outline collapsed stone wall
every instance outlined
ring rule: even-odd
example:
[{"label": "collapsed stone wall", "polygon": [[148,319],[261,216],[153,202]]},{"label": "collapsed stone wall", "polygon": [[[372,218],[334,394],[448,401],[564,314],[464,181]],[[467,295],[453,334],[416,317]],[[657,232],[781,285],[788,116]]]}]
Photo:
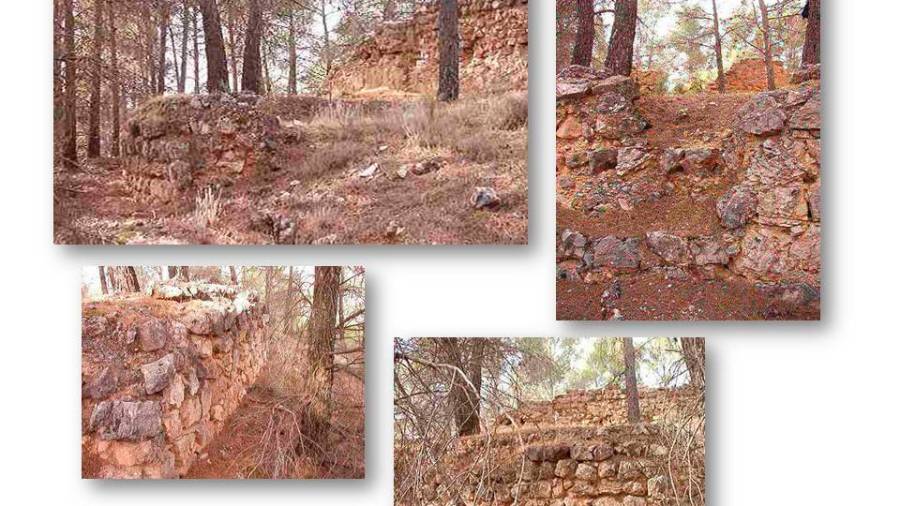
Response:
[{"label": "collapsed stone wall", "polygon": [[[407,92],[432,94],[436,91],[438,70],[437,2],[430,2],[418,9],[411,20],[380,25],[370,39],[365,42],[334,70],[328,81],[331,92],[337,96],[352,95],[365,91],[383,88]],[[528,0],[459,0],[461,51],[460,76],[461,92],[492,92],[527,89],[528,35]]]},{"label": "collapsed stone wall", "polygon": [[131,115],[123,133],[124,163],[134,195],[160,204],[193,204],[193,193],[189,189],[200,190],[207,186],[229,186],[238,179],[264,174],[270,169],[278,170],[293,150],[302,149],[303,134],[299,124],[313,114],[325,101],[312,97],[262,97],[250,94],[231,95],[216,94],[212,95],[177,95],[154,98],[141,105]]},{"label": "collapsed stone wall", "polygon": [[594,176],[594,193],[582,204],[587,211],[601,213],[611,207],[630,210],[639,204],[661,198],[673,190],[672,178],[685,178],[699,193],[724,181],[735,181],[732,187],[717,199],[718,233],[686,236],[666,230],[652,230],[642,236],[624,237],[613,236],[589,237],[576,230],[562,229],[558,241],[557,261],[564,276],[589,281],[596,275],[654,270],[673,277],[684,276],[684,269],[694,269],[706,275],[735,274],[788,301],[802,305],[817,303],[819,295],[820,241],[820,88],[817,79],[798,86],[754,95],[738,113],[734,124],[722,140],[710,134],[710,143],[658,149],[648,144],[643,133],[649,126],[639,110],[637,85],[630,79],[622,77],[606,78],[587,68],[570,68],[560,75],[557,86],[557,138],[561,145],[570,147],[586,140],[593,147],[561,155],[558,163],[574,170],[586,171]]},{"label": "collapsed stone wall", "polygon": [[[628,423],[625,391],[613,387],[597,390],[577,390],[556,397],[549,401],[531,403],[498,417],[495,421],[498,431],[529,429],[533,428],[538,429],[542,426],[576,425],[597,426],[624,425]],[[665,388],[651,389],[642,388],[639,393],[642,417],[649,423],[655,423],[665,419],[675,413],[688,412],[699,403],[703,393],[699,389],[687,388],[669,389]]]},{"label": "collapsed stone wall", "polygon": [[184,475],[242,400],[249,386],[254,383],[266,357],[262,319],[255,294],[238,290],[234,287],[195,282],[187,283],[170,282],[156,287],[151,295],[111,296],[84,302],[82,320],[82,469],[84,478],[175,478]]},{"label": "collapsed stone wall", "polygon": [[[538,505],[656,506],[676,504],[675,497],[685,498],[690,492],[696,500],[702,497],[704,469],[702,456],[690,470],[686,460],[670,459],[665,420],[694,415],[702,416],[702,392],[691,388],[669,389],[642,389],[640,393],[642,413],[645,423],[628,425],[625,420],[624,392],[616,388],[602,390],[571,392],[547,402],[528,404],[498,419],[487,435],[459,438],[444,466],[458,471],[465,470],[462,479],[445,483],[438,477],[427,480],[421,491],[426,504],[438,504],[449,487],[462,488],[461,499],[465,505],[511,504],[517,499],[519,503]],[[701,431],[696,442],[702,453],[703,435]],[[472,463],[486,461],[486,466],[478,465],[472,470]],[[694,482],[689,483],[688,474],[693,472]]]},{"label": "collapsed stone wall", "polygon": [[[760,58],[746,58],[734,62],[725,73],[726,91],[731,92],[759,92],[768,90],[767,72],[765,60]],[[773,66],[776,88],[782,88],[788,85],[790,81],[790,76],[780,61],[774,61]],[[717,81],[713,81],[707,87],[708,91],[718,91]]]}]

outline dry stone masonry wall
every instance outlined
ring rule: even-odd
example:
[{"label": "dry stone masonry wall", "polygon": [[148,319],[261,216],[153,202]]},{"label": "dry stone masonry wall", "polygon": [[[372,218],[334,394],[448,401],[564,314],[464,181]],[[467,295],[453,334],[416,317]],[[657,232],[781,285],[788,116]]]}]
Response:
[{"label": "dry stone masonry wall", "polygon": [[[694,412],[702,412],[702,392],[693,388],[641,390],[642,424],[628,425],[625,420],[624,391],[614,388],[604,390],[571,392],[547,402],[529,404],[497,419],[489,435],[460,438],[445,466],[455,470],[480,461],[487,452],[492,467],[486,477],[481,466],[464,476],[462,502],[468,505],[509,505],[517,499],[519,504],[563,506],[656,506],[676,504],[675,497],[685,497],[688,491],[686,466],[670,460],[663,427],[666,419]],[[459,481],[445,484],[439,479],[432,479],[421,490],[427,504],[439,504],[446,487],[460,487]],[[702,489],[703,471],[701,464],[691,471]]]},{"label": "dry stone masonry wall", "polygon": [[226,419],[238,406],[250,385],[254,383],[266,356],[262,318],[253,293],[238,291],[235,287],[194,282],[165,284],[156,287],[151,295],[114,296],[84,303],[82,321],[82,476],[89,478],[175,478],[184,474],[209,442],[222,428]]},{"label": "dry stone masonry wall", "polygon": [[[557,140],[564,147],[557,165],[592,175],[593,193],[578,203],[583,213],[598,217],[611,208],[637,213],[641,204],[658,200],[672,192],[674,178],[689,181],[698,193],[711,192],[723,181],[733,182],[719,194],[714,193],[719,224],[713,224],[714,233],[688,235],[669,230],[651,230],[636,236],[607,235],[592,237],[571,229],[560,230],[557,259],[561,277],[589,281],[597,275],[660,271],[675,278],[689,269],[713,276],[737,276],[782,299],[800,305],[818,304],[820,257],[820,116],[821,100],[819,80],[810,80],[793,87],[753,95],[738,113],[729,131],[720,138],[708,134],[712,142],[662,148],[649,145],[643,134],[649,126],[639,107],[637,87],[632,79],[618,76],[607,78],[590,69],[572,66],[560,73],[557,86]],[[818,77],[818,69],[806,69],[806,75]],[[570,148],[586,144],[593,146],[587,150]]]},{"label": "dry stone masonry wall", "polygon": [[[331,92],[338,96],[380,89],[418,93],[433,94],[437,88],[438,42],[437,29],[438,2],[430,2],[417,10],[413,18],[408,21],[384,24],[377,29],[373,37],[364,43],[334,72],[329,81]],[[460,68],[461,91],[464,95],[471,92],[491,92],[527,89],[528,11],[528,0],[460,0],[461,63]]]}]

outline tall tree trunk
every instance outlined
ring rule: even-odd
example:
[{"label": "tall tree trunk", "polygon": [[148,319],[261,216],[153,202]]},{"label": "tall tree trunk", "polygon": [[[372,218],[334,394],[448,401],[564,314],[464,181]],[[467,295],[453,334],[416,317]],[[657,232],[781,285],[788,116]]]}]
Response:
[{"label": "tall tree trunk", "polygon": [[65,92],[64,135],[62,155],[64,166],[68,168],[76,168],[78,164],[77,143],[77,77],[76,64],[77,58],[75,46],[75,24],[73,8],[73,0],[64,0],[64,7],[65,31],[64,35],[65,49]]},{"label": "tall tree trunk", "polygon": [[439,101],[449,102],[457,100],[460,92],[459,73],[460,46],[459,31],[459,9],[457,0],[440,0],[440,8],[438,16],[439,60],[438,90],[437,97]]},{"label": "tall tree trunk", "polygon": [[323,32],[323,43],[322,54],[325,64],[325,75],[329,88],[328,93],[330,101],[331,98],[331,87],[329,79],[331,75],[332,65],[333,61],[330,37],[330,31],[327,20],[327,0],[321,0],[319,4],[319,13],[321,20]]},{"label": "tall tree trunk", "polygon": [[333,362],[337,307],[341,272],[341,267],[315,267],[313,302],[310,318],[309,377],[311,383],[307,391],[312,393],[313,397],[309,404],[307,432],[322,455],[328,455],[330,449],[328,442],[331,429],[333,373]]},{"label": "tall tree trunk", "polygon": [[262,16],[260,0],[249,0],[249,12],[247,26],[245,35],[241,90],[248,91],[257,94],[261,94],[261,84],[262,68],[260,58],[261,52],[260,48],[262,33]]},{"label": "tall tree trunk", "polygon": [[190,31],[190,8],[187,0],[182,3],[182,10],[181,17],[182,23],[181,46],[181,50],[180,73],[178,83],[178,93],[185,93],[186,89],[187,67],[187,62],[188,46]]},{"label": "tall tree trunk", "polygon": [[298,91],[297,86],[297,51],[296,30],[294,16],[293,6],[289,6],[288,19],[289,23],[288,40],[288,94],[296,95]]},{"label": "tall tree trunk", "polygon": [[284,319],[283,328],[284,333],[289,335],[292,331],[293,303],[293,267],[289,266],[287,277],[287,293],[285,299]]},{"label": "tall tree trunk", "polygon": [[177,47],[175,34],[171,24],[168,25],[168,37],[171,42],[171,46],[173,58],[173,68],[175,76],[176,90],[179,89],[182,75],[181,72],[181,64],[178,55],[178,47]]},{"label": "tall tree trunk", "polygon": [[442,338],[437,341],[443,355],[442,360],[452,367],[448,381],[450,384],[449,399],[453,413],[455,427],[459,436],[465,436],[480,433],[480,405],[482,374],[485,340],[476,338],[470,339]]},{"label": "tall tree trunk", "polygon": [[168,35],[169,9],[168,4],[164,4],[160,7],[159,18],[159,28],[158,32],[159,38],[159,48],[157,73],[157,87],[156,92],[161,95],[166,92],[166,56]]},{"label": "tall tree trunk", "polygon": [[806,65],[820,63],[820,0],[808,0],[805,10],[807,21],[807,25],[803,50],[802,63]]},{"label": "tall tree trunk", "polygon": [[717,88],[720,93],[726,93],[726,80],[724,66],[723,47],[718,12],[716,0],[712,0],[713,18],[714,44],[714,50],[717,68]]},{"label": "tall tree trunk", "polygon": [[98,266],[100,284],[101,286],[101,290],[103,295],[108,295],[109,291],[105,270],[103,266]]},{"label": "tall tree trunk", "polygon": [[103,21],[102,1],[95,1],[93,6],[94,12],[93,20],[94,24],[94,35],[92,43],[92,65],[91,88],[89,111],[89,118],[87,156],[91,158],[99,157],[101,148],[100,137],[100,128],[102,71]]},{"label": "tall tree trunk", "polygon": [[203,22],[207,63],[207,88],[209,93],[229,92],[227,64],[219,10],[216,0],[198,0],[201,10]]},{"label": "tall tree trunk", "polygon": [[633,66],[634,44],[638,14],[637,0],[615,0],[614,20],[608,53],[604,67],[613,74],[626,76],[630,75]]},{"label": "tall tree trunk", "polygon": [[769,21],[768,8],[764,0],[758,0],[760,10],[761,22],[761,27],[764,45],[763,50],[766,70],[768,91],[775,90],[776,86],[772,53],[771,40],[771,35]]},{"label": "tall tree trunk", "polygon": [[705,340],[702,338],[682,338],[680,341],[682,353],[690,378],[690,384],[701,388],[705,388]]},{"label": "tall tree trunk", "polygon": [[231,67],[233,90],[236,93],[240,91],[239,85],[240,83],[238,71],[238,61],[237,38],[236,34],[237,30],[235,18],[235,13],[229,8],[227,17],[228,49],[228,54],[230,54],[230,60],[228,60]]},{"label": "tall tree trunk", "polygon": [[133,266],[127,266],[126,271],[127,277],[131,291],[140,293],[141,289],[138,276],[136,270]]},{"label": "tall tree trunk", "polygon": [[190,271],[188,266],[181,266],[179,270],[179,277],[182,281],[189,282],[190,280]]},{"label": "tall tree trunk", "polygon": [[168,266],[167,269],[169,279],[175,279],[178,275],[178,267],[176,266]]},{"label": "tall tree trunk", "polygon": [[112,100],[112,116],[111,147],[110,151],[112,157],[120,157],[120,147],[121,109],[122,97],[121,84],[118,64],[117,31],[115,7],[115,0],[107,0],[107,6],[110,53]]},{"label": "tall tree trunk", "polygon": [[238,285],[238,278],[236,270],[237,269],[233,266],[229,266],[230,276],[233,285]]},{"label": "tall tree trunk", "polygon": [[200,70],[199,39],[199,33],[197,19],[197,11],[196,7],[192,7],[191,10],[192,35],[193,43],[193,56],[194,78],[194,94],[200,94]]},{"label": "tall tree trunk", "polygon": [[632,338],[623,338],[624,350],[625,374],[627,409],[628,422],[633,424],[641,421],[637,380],[635,352]]},{"label": "tall tree trunk", "polygon": [[593,0],[577,0],[576,11],[578,25],[572,57],[571,63],[575,65],[590,66],[592,61],[595,32]]}]

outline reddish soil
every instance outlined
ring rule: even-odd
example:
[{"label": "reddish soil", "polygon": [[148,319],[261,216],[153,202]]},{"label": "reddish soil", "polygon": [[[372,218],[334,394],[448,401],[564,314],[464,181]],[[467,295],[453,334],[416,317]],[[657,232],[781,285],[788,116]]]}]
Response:
[{"label": "reddish soil", "polygon": [[[684,279],[667,279],[663,273],[648,271],[634,274],[620,273],[616,276],[621,292],[619,299],[600,301],[609,284],[591,284],[578,280],[557,280],[557,320],[595,320],[612,318],[616,308],[625,320],[718,320],[813,319],[819,317],[809,309],[799,310],[788,307],[761,292],[754,284],[735,276],[704,276],[689,271]],[[718,198],[736,183],[738,174],[726,167],[714,176],[700,178],[680,173],[666,175],[654,167],[624,176],[624,182],[634,185],[641,183],[650,188],[668,188],[659,195],[635,202],[628,206],[610,206],[601,213],[573,208],[570,204],[578,192],[597,184],[597,177],[562,169],[559,174],[568,176],[574,183],[570,189],[557,188],[557,236],[567,228],[589,236],[643,237],[649,231],[662,231],[683,236],[717,235],[724,232],[715,208]],[[637,107],[652,126],[643,135],[648,147],[658,154],[667,148],[720,147],[729,134],[737,112],[750,97],[750,93],[702,93],[683,96],[650,95],[638,99]],[[580,144],[560,145],[560,152],[586,148]]]},{"label": "reddish soil", "polygon": [[612,317],[613,309],[619,309],[627,320],[647,321],[652,320],[666,321],[671,320],[767,320],[776,319],[813,320],[818,319],[818,312],[796,309],[767,298],[751,283],[737,279],[727,280],[721,279],[705,280],[693,277],[685,280],[668,280],[660,273],[647,272],[618,278],[622,296],[605,307],[600,298],[609,285],[589,284],[579,281],[557,280],[557,320],[585,320],[608,319]]},{"label": "reddish soil", "polygon": [[[274,477],[292,479],[337,479],[364,478],[364,407],[362,403],[362,388],[357,379],[345,374],[335,376],[335,395],[331,449],[325,463],[308,455],[297,455],[292,437],[293,417],[290,412],[299,413],[297,399],[286,399],[277,395],[270,389],[259,386],[252,387],[236,411],[228,418],[219,434],[204,450],[183,478],[190,479],[271,479],[272,467],[281,463],[287,474]],[[291,444],[283,447],[288,438]]]}]

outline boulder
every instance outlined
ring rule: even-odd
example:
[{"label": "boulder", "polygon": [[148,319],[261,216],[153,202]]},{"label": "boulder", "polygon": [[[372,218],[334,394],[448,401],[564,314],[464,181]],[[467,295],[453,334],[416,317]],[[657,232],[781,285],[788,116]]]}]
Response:
[{"label": "boulder", "polygon": [[601,148],[588,152],[588,158],[589,166],[591,170],[592,174],[598,174],[605,171],[615,169],[618,163],[618,150],[605,148]]},{"label": "boulder", "polygon": [[142,351],[148,352],[160,349],[165,346],[168,333],[165,323],[157,319],[151,319],[140,324],[137,330],[137,337]]},{"label": "boulder", "polygon": [[175,359],[173,354],[169,353],[158,360],[141,366],[141,370],[143,377],[145,390],[148,395],[152,395],[165,389],[172,380],[175,374]]},{"label": "boulder", "polygon": [[700,174],[711,174],[717,170],[721,161],[721,150],[714,148],[694,148],[683,150],[683,154],[680,165],[686,172]]},{"label": "boulder", "polygon": [[585,262],[595,268],[608,267],[622,269],[637,269],[640,265],[640,253],[639,248],[640,240],[637,238],[620,239],[614,236],[607,236],[591,242],[589,250],[585,255]]},{"label": "boulder", "polygon": [[740,185],[734,187],[719,199],[716,206],[718,214],[724,226],[729,229],[737,229],[745,226],[754,215],[755,215],[758,201],[754,192],[748,188]]},{"label": "boulder", "polygon": [[650,162],[650,155],[644,148],[638,147],[625,147],[618,150],[616,170],[618,175],[622,176],[627,174],[644,168],[646,163]]},{"label": "boulder", "polygon": [[756,96],[738,112],[737,127],[741,130],[748,133],[761,136],[768,136],[781,132],[784,128],[787,116],[773,96],[767,93],[763,93]]},{"label": "boulder", "polygon": [[791,128],[801,130],[821,130],[821,96],[818,90],[806,101],[806,103],[793,113],[788,124]]},{"label": "boulder", "polygon": [[692,257],[688,242],[684,239],[678,236],[659,231],[647,232],[647,244],[651,251],[663,258],[667,263],[682,266],[689,265],[692,261]]},{"label": "boulder", "polygon": [[90,430],[98,432],[103,440],[137,440],[149,438],[158,434],[161,429],[161,410],[158,402],[152,401],[143,401],[139,402],[113,400],[99,402],[94,408],[89,423]]},{"label": "boulder", "polygon": [[107,366],[102,371],[83,386],[83,396],[89,397],[93,399],[99,399],[107,397],[111,393],[115,392],[118,386],[118,370],[112,366]]}]

